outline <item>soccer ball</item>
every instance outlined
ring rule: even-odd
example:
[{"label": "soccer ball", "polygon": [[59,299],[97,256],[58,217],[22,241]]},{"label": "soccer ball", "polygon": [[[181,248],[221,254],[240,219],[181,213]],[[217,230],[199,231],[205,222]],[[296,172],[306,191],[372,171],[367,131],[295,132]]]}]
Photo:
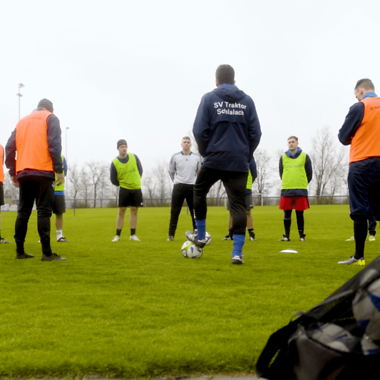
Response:
[{"label": "soccer ball", "polygon": [[352,306],[353,313],[358,324],[370,339],[375,341],[380,340],[380,279],[377,279],[369,285],[367,289],[360,289],[356,294],[353,300]]},{"label": "soccer ball", "polygon": [[206,245],[209,245],[211,242],[211,235],[207,232],[205,233]]},{"label": "soccer ball", "polygon": [[203,250],[195,245],[195,243],[190,241],[187,241],[182,245],[181,252],[184,258],[199,258],[202,256]]}]

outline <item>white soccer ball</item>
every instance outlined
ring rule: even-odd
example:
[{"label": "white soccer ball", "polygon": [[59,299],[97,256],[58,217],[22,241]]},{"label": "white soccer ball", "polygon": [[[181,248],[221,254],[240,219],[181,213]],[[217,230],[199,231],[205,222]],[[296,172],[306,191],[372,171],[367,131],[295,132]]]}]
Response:
[{"label": "white soccer ball", "polygon": [[181,252],[184,258],[199,258],[202,256],[203,250],[195,245],[195,243],[190,241],[187,241],[182,245]]},{"label": "white soccer ball", "polygon": [[353,313],[358,324],[365,333],[370,339],[375,341],[380,340],[380,278],[370,284],[367,289],[360,289],[356,294],[353,300],[352,305]]},{"label": "white soccer ball", "polygon": [[211,242],[211,235],[207,232],[205,233],[206,245],[209,245]]}]

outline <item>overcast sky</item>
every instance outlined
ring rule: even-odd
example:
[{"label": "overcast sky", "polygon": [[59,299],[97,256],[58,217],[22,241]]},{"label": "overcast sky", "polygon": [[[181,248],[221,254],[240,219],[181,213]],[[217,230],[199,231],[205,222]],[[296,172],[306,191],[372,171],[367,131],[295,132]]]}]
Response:
[{"label": "overcast sky", "polygon": [[369,76],[380,89],[380,1],[323,0],[313,1],[276,0],[272,1],[252,0],[245,1],[203,0],[182,1],[178,0],[146,1],[108,0],[22,1],[2,2],[0,17],[1,50],[0,91],[0,144],[5,145],[18,120],[18,84],[23,83],[21,102],[21,118],[30,113],[42,98],[49,98],[61,123],[64,155],[66,151],[66,131],[68,138],[68,163],[101,160],[109,162],[117,155],[116,143],[121,137],[127,140],[130,152],[138,155],[146,171],[152,168],[157,160],[169,160],[172,154],[180,150],[181,138],[191,130],[198,105],[203,94],[215,88],[215,69],[219,64],[228,63],[235,68],[237,86],[251,96],[255,102],[263,133],[260,147],[272,152],[285,147],[288,135],[297,135],[301,146],[307,153],[312,149],[311,138],[319,127],[329,125],[337,133],[350,106],[354,103],[353,88],[358,79]]}]

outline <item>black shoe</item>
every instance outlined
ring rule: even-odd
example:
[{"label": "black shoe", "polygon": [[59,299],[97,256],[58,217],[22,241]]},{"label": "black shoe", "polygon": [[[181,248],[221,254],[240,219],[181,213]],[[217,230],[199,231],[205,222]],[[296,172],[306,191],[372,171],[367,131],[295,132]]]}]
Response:
[{"label": "black shoe", "polygon": [[221,239],[222,241],[229,240],[233,240],[233,237],[229,236],[231,235],[226,235],[225,238]]},{"label": "black shoe", "polygon": [[305,237],[307,236],[304,234],[302,235],[300,235],[300,239],[298,240],[303,241],[307,241]]},{"label": "black shoe", "polygon": [[48,256],[44,254],[42,256],[41,261],[46,261],[63,260],[68,260],[65,258],[61,257],[58,255],[54,253],[53,253],[49,256]]},{"label": "black shoe", "polygon": [[10,242],[5,240],[4,238],[0,238],[0,244],[12,244]]},{"label": "black shoe", "polygon": [[187,239],[190,241],[194,242],[197,247],[201,248],[205,247],[206,243],[206,240],[198,240],[197,234],[196,236],[192,231],[187,231],[186,234]]},{"label": "black shoe", "polygon": [[250,235],[249,238],[250,241],[257,241],[257,238],[256,240],[255,235]]},{"label": "black shoe", "polygon": [[26,253],[24,252],[25,253],[17,254],[16,255],[15,259],[25,259],[34,258],[34,256]]},{"label": "black shoe", "polygon": [[69,240],[68,240],[63,236],[61,237],[56,241],[59,242],[69,242]]},{"label": "black shoe", "polygon": [[278,240],[281,241],[290,241],[290,239],[288,235],[284,234],[282,239]]}]

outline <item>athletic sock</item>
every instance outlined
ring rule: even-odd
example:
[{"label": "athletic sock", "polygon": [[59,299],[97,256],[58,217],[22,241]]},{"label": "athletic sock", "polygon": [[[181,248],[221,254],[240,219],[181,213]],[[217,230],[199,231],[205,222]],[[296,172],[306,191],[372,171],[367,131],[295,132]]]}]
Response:
[{"label": "athletic sock", "polygon": [[130,231],[131,236],[135,235],[136,231],[136,229],[135,228],[131,228]]},{"label": "athletic sock", "polygon": [[233,228],[229,228],[229,232],[228,234],[232,239],[233,235]]},{"label": "athletic sock", "polygon": [[354,225],[355,247],[355,253],[354,258],[357,259],[364,257],[364,252],[365,242],[367,235],[367,220],[363,218],[359,218],[361,219],[354,220]]},{"label": "athletic sock", "polygon": [[121,229],[117,229],[116,231],[116,235],[119,236],[121,235]]},{"label": "athletic sock", "polygon": [[252,228],[248,228],[247,230],[250,236],[254,237],[255,236],[254,231],[254,229]]},{"label": "athletic sock", "polygon": [[196,219],[197,233],[198,240],[203,240],[205,239],[206,225],[206,219],[202,220],[200,220]]},{"label": "athletic sock", "polygon": [[286,236],[289,236],[290,235],[291,219],[284,219],[284,224],[285,232]]},{"label": "athletic sock", "polygon": [[235,234],[233,236],[233,246],[232,257],[237,256],[241,257],[242,253],[243,246],[245,241],[245,235]]},{"label": "athletic sock", "polygon": [[58,240],[63,236],[63,234],[62,230],[56,230],[57,241]]}]

